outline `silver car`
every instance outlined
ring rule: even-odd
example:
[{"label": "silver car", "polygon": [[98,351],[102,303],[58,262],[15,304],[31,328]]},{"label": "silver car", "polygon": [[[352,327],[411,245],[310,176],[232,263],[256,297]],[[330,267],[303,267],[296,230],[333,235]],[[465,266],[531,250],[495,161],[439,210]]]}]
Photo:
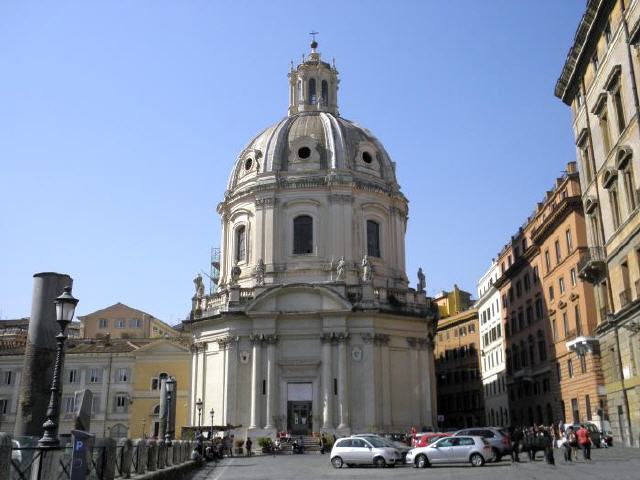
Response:
[{"label": "silver car", "polygon": [[386,438],[380,435],[374,434],[366,433],[364,434],[353,434],[352,437],[369,438],[374,437],[378,439],[386,445],[387,447],[394,448],[399,451],[400,456],[396,459],[396,463],[403,463],[407,452],[410,450],[410,447],[403,443]]},{"label": "silver car", "polygon": [[493,455],[491,445],[484,438],[477,436],[456,436],[442,438],[424,447],[414,448],[407,453],[406,459],[406,463],[413,464],[418,468],[424,468],[432,465],[448,463],[465,463],[469,462],[473,466],[483,466],[485,462],[491,459]]},{"label": "silver car", "polygon": [[391,466],[395,466],[397,459],[402,457],[397,449],[389,447],[379,439],[375,437],[362,438],[358,437],[339,438],[334,444],[331,452],[330,459],[334,468],[340,468],[344,465],[373,465],[378,467]]},{"label": "silver car", "polygon": [[474,427],[460,430],[454,433],[453,436],[480,436],[486,439],[491,445],[493,452],[493,461],[499,462],[503,456],[511,454],[511,448],[510,439],[507,431],[504,429],[493,427]]}]

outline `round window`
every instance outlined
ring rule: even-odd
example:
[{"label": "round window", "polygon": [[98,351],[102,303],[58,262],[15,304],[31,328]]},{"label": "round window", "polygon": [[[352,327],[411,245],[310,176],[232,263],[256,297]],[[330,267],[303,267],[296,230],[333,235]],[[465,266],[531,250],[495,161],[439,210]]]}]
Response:
[{"label": "round window", "polygon": [[370,153],[365,151],[365,152],[362,153],[362,159],[365,163],[370,164],[372,163],[372,157]]},{"label": "round window", "polygon": [[250,170],[253,164],[253,159],[250,157],[246,159],[244,165],[245,170]]},{"label": "round window", "polygon": [[311,154],[311,152],[310,148],[305,146],[306,147],[303,147],[299,148],[298,152],[298,156],[303,159],[309,158]]}]

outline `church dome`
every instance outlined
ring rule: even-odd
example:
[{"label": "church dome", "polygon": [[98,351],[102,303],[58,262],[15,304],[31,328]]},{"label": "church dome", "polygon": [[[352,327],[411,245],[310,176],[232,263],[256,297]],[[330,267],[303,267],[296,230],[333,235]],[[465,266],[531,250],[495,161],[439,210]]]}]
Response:
[{"label": "church dome", "polygon": [[364,265],[372,265],[374,285],[405,288],[407,284],[404,254],[404,240],[408,211],[407,202],[396,180],[395,164],[380,141],[368,130],[341,116],[338,109],[338,73],[335,66],[322,61],[314,43],[310,55],[288,73],[289,97],[288,115],[258,134],[238,155],[230,175],[224,197],[217,209],[222,218],[221,263],[222,285],[236,283],[247,289],[258,283],[273,284],[335,281],[338,262],[342,262],[344,273],[338,277],[348,283],[358,283],[362,277]]},{"label": "church dome", "polygon": [[308,60],[289,72],[290,98],[288,116],[259,133],[240,153],[231,172],[227,186],[228,194],[240,187],[262,179],[267,180],[270,175],[276,176],[325,175],[332,173],[350,174],[376,183],[393,192],[399,191],[395,175],[395,165],[379,140],[367,129],[339,115],[337,102],[338,80],[336,67],[322,62],[312,43],[312,51]]}]

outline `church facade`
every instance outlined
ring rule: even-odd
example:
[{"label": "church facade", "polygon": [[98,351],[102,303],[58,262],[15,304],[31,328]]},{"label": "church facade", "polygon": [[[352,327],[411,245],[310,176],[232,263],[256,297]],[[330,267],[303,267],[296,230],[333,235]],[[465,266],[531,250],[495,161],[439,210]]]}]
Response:
[{"label": "church facade", "polygon": [[[436,426],[436,403],[433,340],[438,315],[436,306],[426,295],[421,271],[417,288],[410,288],[405,269],[405,237],[409,205],[396,180],[396,166],[379,141],[369,131],[340,116],[338,108],[338,73],[335,66],[323,61],[314,40],[309,56],[289,72],[289,115],[256,136],[239,155],[233,167],[223,201],[217,206],[222,222],[220,281],[217,292],[205,296],[201,279],[197,279],[190,320],[185,322],[193,334],[192,399],[202,401],[204,420],[213,408],[216,424],[237,426],[237,435],[268,435],[285,429],[298,436],[323,431],[342,435],[366,430],[395,431],[421,426]],[[191,421],[198,425],[198,413],[194,408]]]}]

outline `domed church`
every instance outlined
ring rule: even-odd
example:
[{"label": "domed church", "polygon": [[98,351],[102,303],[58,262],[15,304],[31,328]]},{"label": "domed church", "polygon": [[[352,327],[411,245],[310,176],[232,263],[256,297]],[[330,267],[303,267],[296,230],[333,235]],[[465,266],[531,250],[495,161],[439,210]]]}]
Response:
[{"label": "domed church", "polygon": [[[340,116],[338,98],[339,77],[335,66],[322,60],[314,39],[309,56],[288,73],[289,103],[287,116],[258,134],[240,153],[232,168],[224,198],[217,208],[222,224],[220,279],[216,292],[206,296],[201,278],[197,278],[190,320],[185,322],[193,333],[192,400],[202,400],[203,424],[208,423],[211,408],[215,413],[214,424],[235,425],[237,437],[269,435],[286,430],[297,436],[323,431],[343,435],[367,430],[400,431],[415,426],[435,426],[436,404],[433,341],[438,309],[425,293],[422,271],[416,289],[410,287],[405,268],[405,238],[409,205],[396,180],[396,165],[379,140],[366,129]],[[198,411],[193,407],[192,423],[198,425]]]}]

